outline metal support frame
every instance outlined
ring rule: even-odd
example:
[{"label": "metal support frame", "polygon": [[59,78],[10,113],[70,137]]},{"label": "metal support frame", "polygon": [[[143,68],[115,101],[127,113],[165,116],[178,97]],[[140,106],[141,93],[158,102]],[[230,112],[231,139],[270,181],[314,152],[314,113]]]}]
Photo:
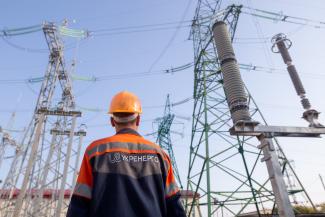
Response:
[{"label": "metal support frame", "polygon": [[0,145],[0,167],[1,169],[2,162],[5,157],[5,152],[8,146],[14,147],[16,149],[18,144],[17,143],[10,131],[11,131],[14,124],[15,119],[16,115],[16,111],[12,112],[11,116],[5,128],[4,129],[1,125],[0,128],[0,140],[1,138]]},{"label": "metal support frame", "polygon": [[64,163],[63,174],[61,181],[61,184],[59,194],[58,202],[55,215],[56,217],[60,217],[62,213],[62,209],[64,196],[66,182],[67,180],[68,171],[72,149],[74,133],[74,131],[76,124],[76,116],[73,116],[71,126],[68,144],[67,146],[66,155]]},{"label": "metal support frame", "polygon": [[[75,164],[74,168],[77,168],[79,167],[80,156],[81,152],[81,147],[83,143],[83,139],[85,135],[86,137],[86,131],[83,129],[84,125],[81,125],[81,130],[80,130],[77,132],[76,132],[79,137],[79,141],[77,150]],[[72,189],[74,189],[77,179],[78,175],[78,170],[76,169],[74,172],[73,179],[72,183],[73,185]],[[71,193],[70,198],[72,197],[72,194]]]},{"label": "metal support frame", "polygon": [[[192,216],[195,204],[199,204],[203,216],[211,217],[215,215],[222,216],[239,216],[244,213],[255,211],[258,216],[273,207],[275,202],[275,197],[265,165],[259,162],[263,156],[263,151],[257,148],[258,144],[254,136],[242,135],[229,135],[229,129],[233,126],[223,86],[223,77],[221,73],[219,62],[212,36],[211,28],[214,20],[223,20],[227,25],[232,40],[234,37],[241,10],[241,6],[232,5],[224,6],[221,0],[211,1],[199,0],[192,24],[191,36],[194,48],[194,105],[188,175],[187,189],[199,194],[201,198],[192,198],[193,202],[186,202],[186,209],[188,216]],[[310,200],[306,201],[313,204],[305,190],[278,142],[274,139],[278,159],[282,168],[281,172],[285,174],[290,171],[299,185],[294,188],[289,185],[290,192],[294,193],[297,198],[303,201],[305,196]],[[263,115],[246,87],[251,118],[267,126]]]},{"label": "metal support frame", "polygon": [[172,126],[175,115],[171,113],[171,106],[169,96],[168,94],[167,97],[164,112],[164,116],[161,118],[157,118],[154,123],[158,124],[157,137],[157,141],[156,141],[168,154],[171,160],[172,165],[174,174],[179,185],[182,190],[183,186],[181,180],[176,162],[176,160],[172,146],[171,137],[170,132],[171,134],[171,126]]},{"label": "metal support frame", "polygon": [[33,165],[35,161],[38,148],[40,140],[41,135],[41,131],[45,120],[45,115],[41,114],[38,119],[36,124],[37,126],[35,130],[35,136],[32,145],[31,150],[26,169],[25,174],[22,185],[22,187],[18,196],[15,207],[13,216],[18,217],[22,208],[23,204],[24,197],[25,197],[28,185],[30,173],[31,173]]},{"label": "metal support frame", "polygon": [[[75,100],[72,91],[72,83],[69,73],[66,71],[63,56],[64,47],[58,31],[58,27],[53,23],[44,23],[43,30],[50,52],[48,65],[37,101],[34,114],[22,140],[19,144],[18,150],[3,185],[0,197],[5,198],[0,205],[0,210],[1,216],[11,217],[30,216],[61,216],[69,204],[64,200],[65,189],[72,191],[74,184],[70,182],[76,179],[77,171],[79,162],[82,137],[86,135],[84,129],[75,133],[75,129],[77,118],[81,116],[81,111],[75,111]],[[52,190],[51,196],[45,199],[43,194],[47,190]],[[79,136],[79,145],[74,147],[75,136]],[[19,192],[17,199],[13,200],[14,192]],[[55,123],[53,129],[49,130],[51,123]],[[53,192],[53,189],[58,189],[58,192]],[[51,142],[46,139],[52,137]]]},{"label": "metal support frame", "polygon": [[325,134],[325,128],[302,127],[282,126],[269,126],[257,124],[256,122],[246,122],[242,121],[244,122],[239,122],[234,126],[230,129],[230,134],[234,135],[253,136],[258,136],[262,134],[266,134],[271,136],[274,137],[320,137],[321,134]]},{"label": "metal support frame", "polygon": [[262,150],[264,156],[261,160],[266,163],[267,168],[273,191],[278,209],[278,213],[280,217],[293,217],[295,216],[292,208],[285,183],[283,177],[278,157],[276,153],[275,147],[271,138],[265,138],[264,136],[260,136],[259,139],[261,143],[258,148]]},{"label": "metal support frame", "polygon": [[271,40],[273,44],[271,50],[275,53],[280,53],[284,62],[287,66],[287,70],[289,74],[296,91],[297,95],[300,97],[302,106],[303,107],[305,111],[303,113],[302,117],[309,123],[309,127],[317,127],[324,128],[324,126],[318,121],[318,117],[320,113],[315,109],[313,109],[309,100],[306,96],[306,92],[298,73],[296,69],[295,65],[292,64],[292,59],[289,52],[289,48],[292,46],[292,42],[287,38],[285,34],[281,33],[278,34],[271,38]]},{"label": "metal support frame", "polygon": [[5,153],[7,146],[11,146],[16,148],[17,144],[18,145],[15,139],[13,139],[10,133],[2,130],[1,125],[0,128],[0,133],[2,134],[0,138],[0,169],[3,161],[5,157]]},{"label": "metal support frame", "polygon": [[[321,134],[325,134],[325,128],[303,127],[297,127],[275,126],[267,126],[261,125],[255,122],[247,122],[243,121],[239,122],[230,129],[230,134],[233,135],[256,136],[261,143],[258,148],[262,150],[264,156],[261,160],[266,163],[270,180],[275,198],[276,203],[278,207],[279,217],[293,217],[294,213],[291,205],[287,189],[283,178],[283,174],[276,151],[275,147],[273,144],[272,138],[276,136],[291,137],[320,137]],[[312,204],[313,208],[315,209],[314,205]]]}]

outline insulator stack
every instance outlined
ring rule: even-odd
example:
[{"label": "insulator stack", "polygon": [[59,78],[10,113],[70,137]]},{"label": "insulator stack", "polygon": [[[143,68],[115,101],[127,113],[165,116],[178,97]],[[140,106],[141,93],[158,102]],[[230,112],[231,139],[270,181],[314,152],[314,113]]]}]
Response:
[{"label": "insulator stack", "polygon": [[294,65],[288,65],[287,68],[287,72],[288,70],[291,79],[294,85],[296,92],[298,96],[302,96],[306,94],[306,92],[300,79],[296,69]]},{"label": "insulator stack", "polygon": [[[306,92],[301,81],[297,71],[295,67],[292,63],[292,59],[289,53],[288,49],[291,47],[292,43],[284,34],[280,33],[280,34],[275,35],[272,39],[273,44],[272,51],[278,53],[280,53],[282,57],[284,62],[287,66],[287,70],[289,74],[297,94],[300,98],[301,99],[301,103],[305,111],[303,114],[303,118],[309,122],[311,127],[324,127],[317,121],[319,113],[315,109],[311,109],[311,104],[308,98],[305,96]],[[277,51],[276,52],[275,47],[277,47]]]},{"label": "insulator stack", "polygon": [[249,112],[248,99],[240,73],[234,51],[228,31],[226,23],[222,21],[218,21],[213,25],[212,29],[218,55],[220,61],[221,67],[224,83],[224,88],[230,110],[231,115],[234,125],[239,121],[250,121],[251,119]]},{"label": "insulator stack", "polygon": [[311,108],[311,105],[308,99],[306,98],[302,98],[301,101],[302,104],[304,109],[307,110]]}]

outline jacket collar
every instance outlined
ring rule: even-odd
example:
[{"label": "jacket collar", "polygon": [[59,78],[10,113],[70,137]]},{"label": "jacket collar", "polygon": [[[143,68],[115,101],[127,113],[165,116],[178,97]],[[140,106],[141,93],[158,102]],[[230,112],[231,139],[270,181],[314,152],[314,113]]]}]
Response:
[{"label": "jacket collar", "polygon": [[126,128],[122,129],[115,134],[130,134],[138,136],[141,136],[137,131],[130,128]]}]

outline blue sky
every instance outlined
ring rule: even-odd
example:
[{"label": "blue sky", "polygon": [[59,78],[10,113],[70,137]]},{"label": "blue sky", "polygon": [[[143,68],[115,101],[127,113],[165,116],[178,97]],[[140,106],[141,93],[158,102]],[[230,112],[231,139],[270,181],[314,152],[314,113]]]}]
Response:
[{"label": "blue sky", "polygon": [[[14,28],[34,25],[47,21],[61,22],[65,19],[69,19],[71,28],[93,30],[175,22],[171,26],[175,28],[185,13],[184,21],[190,21],[193,17],[197,1],[145,0],[133,1],[129,0],[117,1],[23,1],[1,1],[0,18],[0,28]],[[90,37],[81,41],[77,47],[66,51],[65,55],[67,67],[73,58],[77,58],[76,74],[85,77],[117,75],[135,73],[168,69],[186,64],[193,61],[193,53],[192,42],[189,38],[190,27],[183,27],[178,30],[174,39],[162,57],[157,59],[175,34],[176,28],[153,31]],[[275,68],[285,68],[280,55],[270,53],[271,42],[268,38],[264,44],[259,38],[272,36],[280,32],[287,33],[294,44],[290,51],[296,66],[301,75],[307,94],[315,108],[322,112],[325,111],[324,93],[325,89],[325,79],[323,55],[325,48],[325,29],[318,29],[306,26],[287,24],[261,19],[255,19],[248,15],[242,14],[239,21],[237,34],[238,42],[234,44],[238,61],[243,63]],[[131,75],[124,78],[96,82],[74,81],[77,105],[83,108],[104,110],[100,112],[85,111],[80,123],[88,124],[88,134],[83,149],[93,140],[113,134],[113,130],[108,123],[108,117],[105,112],[113,95],[118,91],[125,90],[134,91],[141,99],[144,107],[143,122],[140,130],[141,134],[153,133],[152,120],[163,114],[163,107],[167,94],[171,94],[171,101],[177,102],[191,96],[193,92],[193,70],[190,68],[180,72],[137,77]],[[307,126],[300,118],[302,110],[288,75],[284,73],[270,73],[241,70],[243,79],[270,124],[277,125],[292,125]],[[288,157],[294,161],[297,172],[312,196],[317,202],[325,200],[318,174],[325,176],[324,147],[324,139],[280,139],[281,143]],[[48,52],[30,52],[17,49],[0,40],[0,67],[1,79],[25,79],[44,75],[48,60]],[[14,128],[20,129],[26,126],[31,117],[35,104],[40,84],[6,84],[0,83],[0,125],[6,126],[12,111],[16,109],[17,113]],[[244,1],[225,1],[225,5],[233,3],[239,3],[261,9],[318,20],[325,20],[325,5],[322,1],[292,0],[256,0]],[[184,133],[184,138],[173,134],[175,152],[184,182],[187,173],[188,150],[191,131],[191,121],[180,120],[184,125],[175,125],[174,129]],[[8,38],[9,41],[22,47],[33,49],[46,49],[46,43],[42,32]],[[174,113],[187,117],[192,115],[193,101],[173,108]],[[76,40],[64,39],[68,42],[76,44]],[[321,121],[325,123],[324,114],[321,114]],[[257,38],[249,42],[244,38]],[[4,170],[1,170],[0,177],[4,176]],[[20,95],[22,99],[17,103]],[[189,3],[189,8],[184,12]]]}]

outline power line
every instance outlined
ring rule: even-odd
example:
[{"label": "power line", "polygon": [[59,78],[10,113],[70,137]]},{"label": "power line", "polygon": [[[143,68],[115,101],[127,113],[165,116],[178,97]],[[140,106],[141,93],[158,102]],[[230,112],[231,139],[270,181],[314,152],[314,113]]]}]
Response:
[{"label": "power line", "polygon": [[[91,112],[99,113],[103,112],[107,112],[106,111],[105,109],[97,108],[92,108],[80,106],[76,106],[81,110]],[[191,97],[188,97],[184,99],[170,104],[173,107],[183,104],[184,104],[192,100],[193,99],[192,95]],[[162,108],[166,106],[164,105],[152,105],[150,106],[143,106],[143,108],[148,109]],[[183,117],[179,116],[184,119],[186,118],[184,117]]]},{"label": "power line", "polygon": [[325,27],[325,23],[324,21],[316,20],[300,17],[287,15],[282,13],[283,12],[273,12],[254,8],[245,6],[243,6],[243,9],[248,9],[248,11],[242,10],[242,13],[254,16],[259,18],[268,19],[277,22],[283,22],[293,24],[302,25],[320,29],[324,29]]},{"label": "power line", "polygon": [[[43,29],[43,25],[34,25],[34,26],[12,29],[6,29],[0,30],[0,36],[5,43],[14,48],[23,51],[27,52],[42,53],[47,53],[49,50],[44,48],[42,49],[27,48],[12,42],[7,39],[12,36],[24,35],[32,33],[41,31]],[[81,38],[83,39],[88,37],[90,33],[86,30],[80,29],[73,29],[69,28],[65,25],[61,25],[59,26],[58,27],[58,31],[60,35],[65,36],[76,38]],[[68,50],[74,48],[73,44],[71,43],[65,47],[65,50]]]},{"label": "power line", "polygon": [[[262,44],[264,56],[265,56],[265,60],[266,60],[270,68],[274,66],[274,63],[272,57],[271,57],[269,48],[267,46],[267,41],[264,40]],[[259,37],[261,41],[261,39],[265,38],[262,28],[257,18],[258,17],[253,16],[251,17],[256,29],[258,37]],[[246,0],[249,5],[251,6],[252,4],[251,0]],[[252,10],[250,6],[249,10]]]},{"label": "power line", "polygon": [[191,97],[188,97],[180,101],[173,103],[171,103],[171,106],[174,107],[188,102],[192,100],[193,99],[192,95]]},{"label": "power line", "polygon": [[6,37],[3,36],[1,37],[5,43],[14,48],[20,50],[28,52],[41,53],[48,53],[48,49],[41,49],[27,48],[16,44],[8,40]]},{"label": "power line", "polygon": [[171,74],[173,73],[182,71],[189,68],[193,66],[193,63],[188,63],[183,65],[173,68],[175,67],[173,67],[169,69],[152,71],[150,73],[150,71],[134,73],[130,73],[111,75],[107,76],[95,77],[95,81],[102,81],[116,79],[123,79],[133,77],[141,77],[153,75],[164,74]]},{"label": "power line", "polygon": [[90,32],[90,36],[98,37],[105,36],[111,36],[116,35],[129,34],[134,33],[151,32],[156,31],[167,30],[181,28],[188,28],[191,26],[189,25],[181,25],[183,26],[178,26],[162,27],[156,28],[158,27],[143,29],[134,30],[122,31],[112,31],[104,33],[98,33],[94,34]]},{"label": "power line", "polygon": [[[80,37],[85,38],[89,36],[89,35],[94,36],[106,36],[124,34],[143,32],[155,31],[173,29],[186,28],[190,27],[191,20],[183,20],[179,22],[171,22],[151,24],[147,24],[134,26],[130,26],[111,28],[106,28],[94,30],[86,31],[88,30],[79,30],[67,28],[66,26],[59,26],[59,31],[61,35],[73,37]],[[6,37],[11,36],[23,35],[41,31],[43,26],[41,25],[33,25],[33,26],[11,29],[4,29],[0,30],[0,36]],[[35,49],[36,50],[44,50],[42,49]],[[22,49],[27,50],[29,49],[22,48]],[[34,49],[30,49],[32,52]]]},{"label": "power line", "polygon": [[187,13],[192,2],[192,0],[189,0],[182,15],[181,19],[175,31],[171,37],[166,45],[158,56],[150,66],[148,71],[151,71],[160,60],[165,54],[175,39],[181,27],[181,26],[185,19],[185,17]]},{"label": "power line", "polygon": [[[273,104],[262,102],[259,104],[265,109],[274,109],[297,110],[296,106]],[[94,108],[81,106],[77,106],[77,108],[78,108],[84,112],[102,113],[106,113],[108,111],[107,110],[100,108]],[[15,110],[15,112],[20,113],[32,112],[34,110],[25,108],[14,110],[16,109],[10,108],[3,108],[5,109],[0,109],[0,113],[13,113],[11,112]],[[184,104],[192,100],[194,98],[192,97],[188,97],[184,99],[177,102],[172,103],[171,106],[174,107],[179,105]],[[162,108],[165,106],[163,105],[146,105],[148,106],[143,106],[143,108],[148,109],[155,109]],[[190,118],[180,115],[176,115],[177,118],[183,119],[188,121]],[[149,119],[151,120],[149,121],[153,120],[155,119]]]},{"label": "power line", "polygon": [[[75,80],[91,82],[97,82],[122,79],[138,78],[156,75],[172,74],[178,72],[185,70],[193,66],[193,62],[191,62],[177,67],[173,67],[169,69],[152,71],[152,72],[147,71],[145,72],[128,73],[120,74],[115,74],[107,76],[94,76],[90,77],[88,76],[72,75],[72,79]],[[239,63],[240,69],[248,71],[264,72],[265,73],[273,74],[288,75],[285,69],[270,67],[266,67],[250,64]],[[33,77],[35,78],[23,79],[6,79],[0,80],[0,84],[29,84],[38,83],[43,81],[44,77]],[[325,74],[317,73],[302,73],[305,76],[314,79],[324,79]]]},{"label": "power line", "polygon": [[[0,36],[3,40],[5,43],[14,48],[22,51],[34,53],[48,53],[48,49],[44,48],[28,48],[17,44],[12,42],[6,37],[2,36],[2,37]],[[77,48],[76,47],[73,42],[70,43],[66,45],[68,46],[65,46],[65,51],[75,48]],[[81,42],[80,44],[82,44]]]},{"label": "power line", "polygon": [[27,27],[17,28],[7,29],[7,28],[0,30],[0,36],[7,36],[5,37],[11,36],[15,36],[29,34],[37,32],[42,30],[42,25],[38,24],[38,25],[29,26]]},{"label": "power line", "polygon": [[[245,43],[249,44],[254,43],[261,43],[270,42],[272,38],[274,35],[270,36],[266,36],[261,38],[262,37],[234,37],[234,39],[233,43],[241,44],[245,44]],[[286,32],[283,33],[287,35],[292,35],[296,34],[296,33],[306,27],[303,25],[301,26],[299,26],[290,31]]]},{"label": "power line", "polygon": [[[171,74],[185,70],[193,66],[192,62],[176,67],[173,67],[168,69],[152,71],[152,72],[147,71],[145,72],[129,73],[119,74],[115,74],[107,76],[100,76],[96,77],[96,76],[89,77],[74,75],[72,75],[72,79],[75,80],[94,82],[104,81],[111,80],[119,79],[134,78],[149,76],[156,75]],[[8,79],[0,80],[0,84],[15,84],[34,83],[38,83],[43,81],[44,77],[43,76],[41,77],[35,77],[27,79]]]},{"label": "power line", "polygon": [[[90,33],[108,32],[119,30],[123,30],[138,29],[142,29],[150,27],[157,27],[168,26],[176,24],[189,24],[193,21],[189,20],[183,20],[185,21],[177,22],[168,22],[164,23],[148,24],[141,25],[129,26],[122,27],[108,28],[93,30],[90,31]],[[173,28],[175,28],[174,25]]]}]

